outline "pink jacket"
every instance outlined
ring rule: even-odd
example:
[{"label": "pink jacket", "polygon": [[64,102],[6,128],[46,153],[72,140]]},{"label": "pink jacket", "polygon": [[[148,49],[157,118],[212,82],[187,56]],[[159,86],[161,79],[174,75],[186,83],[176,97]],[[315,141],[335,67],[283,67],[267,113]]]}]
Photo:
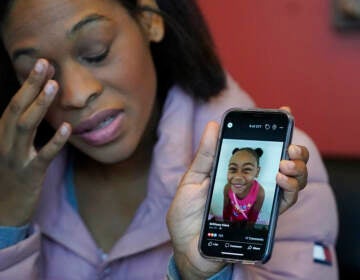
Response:
[{"label": "pink jacket", "polygon": [[[210,120],[220,120],[224,111],[231,107],[254,107],[252,100],[239,88],[235,82],[229,79],[228,88],[219,96],[206,104],[196,102],[177,87],[172,88],[167,99],[164,112],[158,128],[159,139],[155,147],[148,185],[148,195],[139,208],[130,226],[107,256],[103,256],[100,252],[81,218],[68,202],[65,195],[64,174],[67,162],[66,149],[54,160],[48,170],[43,189],[42,195],[33,224],[33,232],[29,237],[15,245],[0,251],[0,279],[12,280],[33,279],[66,279],[73,280],[88,279],[165,279],[168,261],[172,253],[171,245],[165,222],[165,216],[180,178],[189,164],[198,145],[201,134],[206,123]],[[309,137],[299,130],[295,130],[293,143],[304,145],[310,150],[308,186],[300,194],[297,204],[280,216],[276,233],[276,240],[271,260],[267,264],[254,266],[246,265],[234,265],[233,279],[324,279],[328,280],[337,279],[337,266],[334,248],[338,229],[336,207],[332,191],[329,186],[327,174],[317,149]],[[313,252],[314,242],[321,242],[329,246],[332,257],[332,266],[320,264],[313,261]]]}]

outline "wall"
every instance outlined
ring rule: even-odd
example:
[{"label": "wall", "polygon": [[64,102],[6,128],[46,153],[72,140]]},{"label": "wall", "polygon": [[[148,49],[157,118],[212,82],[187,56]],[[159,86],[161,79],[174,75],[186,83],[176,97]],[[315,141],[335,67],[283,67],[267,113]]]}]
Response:
[{"label": "wall", "polygon": [[360,32],[338,32],[332,24],[332,0],[278,0],[274,1],[252,0],[198,0],[212,31],[221,58],[225,66],[245,90],[251,94],[259,107],[278,107],[284,105],[291,106],[298,127],[306,131],[318,145],[323,155],[328,156],[360,157]]}]

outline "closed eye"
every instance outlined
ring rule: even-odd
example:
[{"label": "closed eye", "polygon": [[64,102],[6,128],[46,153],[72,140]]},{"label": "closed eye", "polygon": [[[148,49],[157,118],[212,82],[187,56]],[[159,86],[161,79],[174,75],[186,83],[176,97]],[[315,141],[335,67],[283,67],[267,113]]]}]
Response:
[{"label": "closed eye", "polygon": [[103,52],[97,55],[91,56],[86,56],[81,58],[88,63],[93,64],[99,63],[106,59],[107,55],[108,56],[110,50],[111,49],[107,48]]}]

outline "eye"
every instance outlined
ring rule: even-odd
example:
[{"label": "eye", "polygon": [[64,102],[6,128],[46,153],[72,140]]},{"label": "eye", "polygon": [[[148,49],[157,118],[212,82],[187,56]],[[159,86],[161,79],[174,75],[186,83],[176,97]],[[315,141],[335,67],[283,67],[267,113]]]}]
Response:
[{"label": "eye", "polygon": [[229,167],[228,170],[229,173],[236,173],[237,171],[237,169],[233,167]]},{"label": "eye", "polygon": [[105,60],[109,53],[110,48],[106,48],[105,50],[100,53],[95,55],[91,55],[83,56],[82,59],[83,60],[87,62],[87,63],[94,64],[102,62],[104,60]]},{"label": "eye", "polygon": [[243,169],[243,173],[248,174],[249,174],[253,171],[252,170],[251,168],[245,168],[247,169]]}]

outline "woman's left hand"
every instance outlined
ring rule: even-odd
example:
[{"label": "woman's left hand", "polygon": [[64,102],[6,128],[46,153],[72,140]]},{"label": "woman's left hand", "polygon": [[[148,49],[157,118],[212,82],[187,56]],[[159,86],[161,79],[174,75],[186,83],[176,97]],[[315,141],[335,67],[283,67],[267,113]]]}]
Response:
[{"label": "woman's left hand", "polygon": [[277,183],[282,189],[282,194],[280,206],[279,210],[280,214],[282,213],[291,206],[297,201],[298,193],[306,186],[307,182],[307,168],[306,164],[309,158],[309,153],[306,147],[301,146],[297,145],[291,144],[288,150],[289,160],[281,160],[280,165],[279,172],[276,179]]},{"label": "woman's left hand", "polygon": [[[209,178],[215,155],[217,138],[219,131],[219,125],[214,122],[210,122],[207,126],[201,140],[199,148],[193,161],[190,167],[182,179],[177,190],[175,197],[172,203],[167,216],[167,223],[174,249],[174,258],[182,279],[202,279],[207,278],[215,274],[223,268],[226,263],[213,261],[203,258],[198,251],[198,244],[209,184]],[[277,182],[283,190],[283,195],[280,206],[280,212],[283,212],[296,202],[299,191],[304,188],[307,182],[307,171],[306,164],[309,156],[308,151],[305,147],[291,145],[288,152],[290,159],[281,161],[280,166],[280,171],[277,177]]]}]

